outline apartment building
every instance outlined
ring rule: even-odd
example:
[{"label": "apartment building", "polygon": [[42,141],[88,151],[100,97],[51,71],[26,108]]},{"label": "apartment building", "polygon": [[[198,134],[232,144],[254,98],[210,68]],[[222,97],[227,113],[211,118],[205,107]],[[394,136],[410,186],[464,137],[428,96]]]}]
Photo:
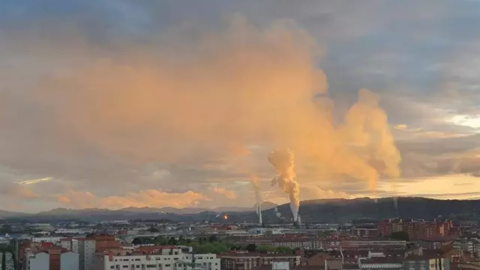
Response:
[{"label": "apartment building", "polygon": [[105,251],[97,256],[96,265],[96,270],[119,269],[128,269],[169,270],[220,270],[221,262],[219,258],[214,254],[195,254],[186,252],[186,250],[175,246],[148,246],[146,247],[140,247],[132,251],[118,250]]},{"label": "apartment building", "polygon": [[79,254],[79,270],[90,270],[94,268],[94,263],[96,247],[96,243],[95,240],[83,238],[68,238],[60,240],[60,246],[66,249],[74,252]]},{"label": "apartment building", "polygon": [[257,253],[238,251],[233,251],[219,255],[220,259],[221,257],[222,270],[252,270],[253,267],[265,266],[269,266],[276,262],[287,262],[291,267],[296,266],[300,264],[301,255],[284,254],[272,253]]},{"label": "apartment building", "polygon": [[25,270],[79,270],[79,257],[77,253],[66,251],[60,248],[52,248],[46,251],[32,251],[27,253],[26,257],[26,261]]},{"label": "apartment building", "polygon": [[454,228],[452,221],[441,221],[433,220],[435,221],[413,220],[390,219],[382,222],[378,224],[378,232],[380,236],[389,236],[391,233],[403,231],[407,232],[411,240],[430,239],[435,238],[444,237],[452,233]]},{"label": "apartment building", "polygon": [[48,253],[44,252],[39,252],[37,253],[27,253],[26,255],[26,259],[25,270],[50,270],[50,257]]}]

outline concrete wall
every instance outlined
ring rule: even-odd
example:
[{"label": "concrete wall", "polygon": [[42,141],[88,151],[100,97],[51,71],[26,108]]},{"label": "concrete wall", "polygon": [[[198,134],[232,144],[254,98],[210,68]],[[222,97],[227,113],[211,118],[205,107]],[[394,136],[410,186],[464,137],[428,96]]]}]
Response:
[{"label": "concrete wall", "polygon": [[62,253],[60,257],[60,270],[79,270],[79,255],[78,253],[70,252],[65,252],[67,253]]},{"label": "concrete wall", "polygon": [[45,253],[38,253],[33,256],[29,258],[29,265],[31,270],[49,270],[50,266],[50,258],[49,254]]},{"label": "concrete wall", "polygon": [[96,248],[96,241],[94,240],[85,240],[84,243],[83,247],[84,251],[83,250],[84,262],[84,267],[86,268],[79,270],[90,270],[94,269],[95,252]]}]

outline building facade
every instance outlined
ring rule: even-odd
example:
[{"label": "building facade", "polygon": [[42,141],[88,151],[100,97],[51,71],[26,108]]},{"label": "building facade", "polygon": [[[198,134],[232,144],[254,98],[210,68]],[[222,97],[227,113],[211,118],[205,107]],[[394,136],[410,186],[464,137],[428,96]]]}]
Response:
[{"label": "building facade", "polygon": [[410,240],[416,240],[437,238],[444,237],[448,235],[453,232],[454,227],[452,221],[436,221],[412,220],[392,219],[388,219],[390,220],[385,220],[379,223],[377,228],[380,236],[388,236],[395,232],[399,232],[403,231],[408,233]]},{"label": "building facade", "polygon": [[417,259],[406,259],[404,263],[404,270],[450,270],[450,262],[448,259],[442,258],[421,258]]},{"label": "building facade", "polygon": [[122,254],[113,252],[113,253],[97,256],[96,268],[91,268],[101,270],[114,269],[137,269],[160,270],[220,270],[221,262],[219,258],[217,258],[216,254],[200,254],[184,253],[180,247],[170,247],[166,248],[158,247],[144,247],[146,248],[141,248],[135,252]]},{"label": "building facade", "polygon": [[27,253],[26,258],[26,265],[25,269],[28,270],[50,270],[50,257],[48,253],[44,252],[40,252],[35,254],[33,253]]},{"label": "building facade", "polygon": [[480,258],[480,240],[475,238],[470,239],[466,238],[460,238],[462,239],[458,239],[453,242],[453,248],[457,250],[459,250],[470,253],[471,254],[478,258]]},{"label": "building facade", "polygon": [[94,264],[96,248],[96,241],[92,239],[80,238],[73,238],[69,239],[62,239],[60,242],[60,246],[63,248],[73,252],[78,253],[79,257],[79,270],[89,270],[94,268]]},{"label": "building facade", "polygon": [[79,270],[79,255],[78,253],[70,252],[65,252],[60,255],[60,269],[63,270]]},{"label": "building facade", "polygon": [[254,267],[269,266],[276,262],[287,262],[291,267],[300,265],[301,255],[279,254],[272,253],[270,254],[242,252],[230,252],[228,253],[222,254],[219,256],[221,259],[222,270],[250,270]]}]

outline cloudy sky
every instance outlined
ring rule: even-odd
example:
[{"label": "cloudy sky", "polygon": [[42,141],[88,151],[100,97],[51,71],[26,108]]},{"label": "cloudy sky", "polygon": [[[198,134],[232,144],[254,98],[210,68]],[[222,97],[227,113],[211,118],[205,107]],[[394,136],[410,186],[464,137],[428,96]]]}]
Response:
[{"label": "cloudy sky", "polygon": [[0,209],[33,212],[59,207],[75,208],[98,207],[191,207],[252,206],[256,200],[251,179],[259,179],[262,199],[278,203],[288,202],[290,196],[270,182],[279,172],[267,159],[271,150],[289,148],[294,152],[296,179],[300,187],[300,199],[406,196],[414,195],[443,199],[480,198],[480,78],[476,70],[480,68],[480,0],[341,1],[233,0],[182,1],[84,0],[0,1]]}]

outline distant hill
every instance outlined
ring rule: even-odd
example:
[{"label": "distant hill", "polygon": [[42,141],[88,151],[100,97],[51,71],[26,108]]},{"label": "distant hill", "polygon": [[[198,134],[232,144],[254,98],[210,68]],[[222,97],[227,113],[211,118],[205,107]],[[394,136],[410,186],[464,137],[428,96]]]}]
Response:
[{"label": "distant hill", "polygon": [[[393,217],[424,219],[444,218],[480,220],[480,200],[440,200],[411,197],[403,197],[397,199],[396,205],[393,198],[371,199],[372,198],[311,200],[302,202],[299,213],[303,222],[340,223],[349,222],[353,220],[363,219],[380,220]],[[222,222],[257,222],[258,218],[255,211],[255,207],[246,208],[238,207],[222,207],[214,209],[194,208],[177,209],[173,208],[134,208],[130,207],[118,210],[100,209],[80,209],[82,210],[60,208],[34,214],[28,214],[0,211],[0,218],[13,218],[25,220],[45,221],[58,220],[77,220],[94,221],[136,219],[151,219],[192,222],[199,221]],[[262,207],[263,219],[265,223],[272,223],[291,222],[292,215],[288,204],[278,206],[272,203],[265,202]],[[224,214],[228,214],[228,220],[223,219]]]},{"label": "distant hill", "polygon": [[[420,219],[432,219],[439,218],[480,220],[480,200],[439,200],[415,197],[402,197],[397,199],[395,204],[393,198],[372,199],[370,198],[346,199],[331,199],[303,201],[300,207],[299,214],[303,222],[310,223],[344,223],[362,219],[367,220],[381,220],[394,217]],[[263,211],[263,219],[265,223],[292,222],[292,216],[289,204],[285,204],[269,210]],[[229,215],[229,222],[254,222],[258,219],[255,213],[233,213]]]},{"label": "distant hill", "polygon": [[22,213],[6,211],[2,210],[0,210],[0,219],[12,217],[21,216],[27,215],[23,213]]},{"label": "distant hill", "polygon": [[[480,215],[480,200],[439,200],[415,197],[399,197],[394,204],[394,198],[383,198],[379,199],[363,198],[354,199],[314,200],[302,202],[299,213],[304,222],[321,222],[342,223],[357,219],[367,219],[382,220],[388,218],[395,217],[419,219],[452,218],[460,218],[477,219]],[[283,205],[277,208],[283,216],[288,220],[292,216],[288,205]],[[264,215],[268,218],[274,218],[275,212],[269,211]]]},{"label": "distant hill", "polygon": [[[202,208],[175,208],[169,207],[159,208],[143,207],[139,208],[133,207],[125,208],[117,210],[93,208],[81,209],[58,208],[33,214],[14,213],[0,210],[0,217],[9,218],[13,218],[25,220],[45,221],[66,220],[101,221],[109,220],[156,219],[160,220],[183,221],[200,221],[209,220],[214,221],[223,218],[222,214],[243,213],[251,213],[257,210],[254,205],[253,207],[220,207],[212,209]],[[276,206],[276,204],[269,202],[264,202],[261,208],[266,210]],[[3,211],[6,214],[2,215]]]},{"label": "distant hill", "polygon": [[261,207],[262,211],[271,209],[278,206],[278,205],[272,202],[267,201],[263,201],[265,202],[262,202]]}]

